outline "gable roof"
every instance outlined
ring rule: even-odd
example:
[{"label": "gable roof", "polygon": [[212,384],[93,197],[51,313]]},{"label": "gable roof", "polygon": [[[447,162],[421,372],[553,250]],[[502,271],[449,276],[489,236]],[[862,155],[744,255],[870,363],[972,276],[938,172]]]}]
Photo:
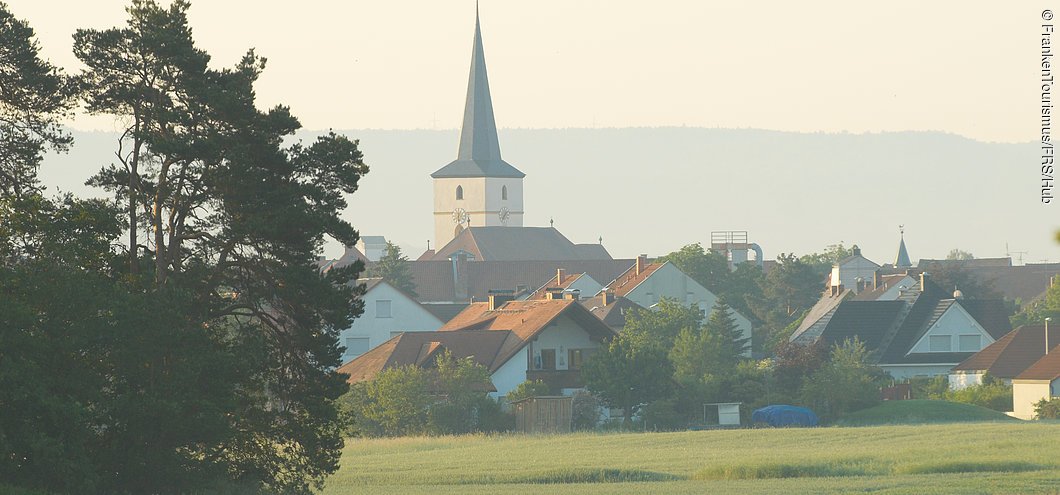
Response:
[{"label": "gable roof", "polygon": [[580,303],[612,329],[620,329],[625,326],[626,316],[631,309],[646,309],[626,297],[615,297],[613,302],[607,305],[603,305],[603,295],[598,295],[591,298],[581,300]]},{"label": "gable roof", "polygon": [[619,260],[541,260],[519,261],[478,261],[453,263],[449,260],[416,261],[409,263],[411,274],[416,286],[416,291],[421,301],[467,302],[471,298],[485,298],[491,290],[504,289],[511,290],[515,289],[528,290],[542,286],[550,278],[554,277],[558,268],[564,269],[569,273],[586,273],[595,280],[612,280],[635,262],[629,259]]},{"label": "gable roof", "polygon": [[443,324],[449,321],[465,309],[468,305],[468,303],[431,303],[429,304],[421,304],[421,306],[441,321]]},{"label": "gable roof", "polygon": [[437,260],[447,260],[457,252],[467,252],[474,256],[476,261],[531,261],[608,260],[612,259],[605,249],[587,248],[582,245],[575,245],[554,227],[522,227],[490,226],[488,227],[470,227],[463,230],[446,245],[437,250],[432,259]]},{"label": "gable roof", "polygon": [[455,359],[471,358],[474,362],[492,369],[495,360],[504,343],[510,336],[510,332],[500,331],[484,331],[440,332],[407,332],[396,336],[339,367],[336,371],[349,375],[348,382],[353,383],[372,379],[384,370],[396,367],[412,365],[421,367],[430,365],[429,359],[443,350],[449,350]]},{"label": "gable roof", "polygon": [[1016,379],[1023,380],[1054,380],[1060,377],[1060,346],[1054,346],[1050,352],[1034,363],[1016,377]]},{"label": "gable roof", "polygon": [[[953,371],[985,371],[994,376],[1007,379],[1015,378],[1045,355],[1045,325],[1023,325],[1011,331],[977,353],[955,366]],[[1049,342],[1053,345],[1060,345],[1060,326],[1054,325],[1049,330]]]},{"label": "gable roof", "polygon": [[882,295],[890,290],[907,278],[914,279],[906,284],[906,288],[911,287],[915,281],[915,278],[908,274],[904,273],[881,275],[876,288],[869,290],[864,290],[854,296],[854,300],[864,301],[875,300],[879,299]]},{"label": "gable roof", "polygon": [[529,295],[526,299],[547,299],[547,289],[555,289],[566,290],[577,281],[583,277],[589,277],[584,272],[573,274],[565,274],[560,281],[560,277],[559,273],[551,278]]},{"label": "gable roof", "polygon": [[616,296],[623,297],[627,295],[641,283],[652,275],[656,271],[671,262],[667,261],[662,263],[656,262],[647,263],[638,273],[636,264],[630,267],[624,272],[608,284],[605,288],[614,292]]},{"label": "gable roof", "polygon": [[498,367],[521,349],[530,341],[561,316],[567,316],[593,337],[602,340],[616,335],[615,331],[601,321],[580,304],[572,299],[509,301],[496,309],[490,311],[488,302],[472,303],[461,313],[440,328],[437,332],[450,332],[468,330],[510,331],[513,337],[506,341],[493,365]]},{"label": "gable roof", "polygon": [[[790,340],[807,344],[822,340],[829,346],[855,336],[864,342],[872,360],[880,364],[958,363],[972,356],[971,352],[908,353],[913,347],[947,311],[951,311],[956,306],[965,311],[996,340],[1008,332],[1007,316],[1000,301],[971,302],[949,298],[946,292],[929,280],[923,289],[919,280],[894,301],[858,300],[848,297],[849,290],[837,296],[826,294],[813,308]],[[977,314],[983,317],[983,321],[978,320]]]}]

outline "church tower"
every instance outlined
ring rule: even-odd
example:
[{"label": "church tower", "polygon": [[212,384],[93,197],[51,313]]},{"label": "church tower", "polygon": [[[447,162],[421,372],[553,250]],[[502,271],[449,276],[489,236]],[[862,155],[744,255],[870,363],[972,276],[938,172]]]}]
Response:
[{"label": "church tower", "polygon": [[477,9],[470,73],[457,159],[431,174],[434,186],[435,249],[440,249],[452,240],[459,232],[468,227],[501,226],[521,227],[523,223],[523,180],[525,174],[501,159],[498,137],[489,88]]}]

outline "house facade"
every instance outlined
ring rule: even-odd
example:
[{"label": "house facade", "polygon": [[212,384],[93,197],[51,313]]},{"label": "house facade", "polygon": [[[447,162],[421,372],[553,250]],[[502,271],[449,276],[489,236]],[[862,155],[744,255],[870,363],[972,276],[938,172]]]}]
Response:
[{"label": "house facade", "polygon": [[1013,379],[1046,355],[1046,351],[1051,346],[1060,345],[1060,326],[1054,325],[1050,328],[1043,324],[1032,324],[1018,327],[953,368],[949,375],[949,385],[951,390],[957,390],[970,386],[981,385],[987,375],[1011,384]]},{"label": "house facade", "polygon": [[366,286],[366,292],[361,298],[364,303],[364,313],[354,320],[351,326],[340,333],[340,345],[345,347],[342,361],[347,362],[382,344],[401,332],[432,332],[437,330],[444,324],[440,319],[422,306],[410,295],[396,288],[381,278],[369,278],[356,281]]},{"label": "house facade", "polygon": [[[604,290],[612,292],[616,297],[622,297],[642,307],[651,308],[664,299],[675,301],[685,306],[697,305],[706,317],[718,301],[718,297],[669,262],[657,263],[649,263],[646,256],[641,255],[634,265],[606,286]],[[730,307],[730,313],[741,333],[743,338],[750,339],[752,334],[752,325],[750,320]],[[750,355],[749,347],[745,354]]]},{"label": "house facade", "polygon": [[1045,355],[1012,380],[1013,390],[1013,416],[1022,419],[1035,419],[1034,405],[1041,401],[1060,397],[1060,346],[1053,348]]},{"label": "house facade", "polygon": [[820,342],[829,347],[855,337],[866,345],[870,360],[897,379],[924,376],[948,375],[953,367],[1001,338],[1011,330],[1006,307],[1001,300],[964,300],[959,293],[950,294],[931,282],[926,274],[920,274],[918,281],[907,288],[899,290],[899,296],[893,300],[858,300],[852,290],[832,287],[808,313],[789,341],[807,345]]},{"label": "house facade", "polygon": [[507,296],[493,296],[489,302],[473,303],[434,334],[400,334],[378,348],[344,365],[339,371],[350,374],[350,382],[370,379],[380,371],[389,367],[409,365],[428,366],[430,361],[426,350],[446,348],[456,357],[470,357],[489,369],[493,386],[492,397],[502,397],[526,380],[544,381],[554,393],[568,395],[584,387],[580,374],[581,367],[587,358],[616,333],[571,297],[526,301],[509,300]]}]

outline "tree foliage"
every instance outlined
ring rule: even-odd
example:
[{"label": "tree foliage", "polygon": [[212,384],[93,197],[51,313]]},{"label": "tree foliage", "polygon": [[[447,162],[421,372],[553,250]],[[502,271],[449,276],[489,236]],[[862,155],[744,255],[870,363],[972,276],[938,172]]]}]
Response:
[{"label": "tree foliage", "polygon": [[975,258],[973,254],[969,252],[956,248],[953,248],[955,249],[950,250],[945,259],[948,260],[971,260]]},{"label": "tree foliage", "polygon": [[75,81],[64,74],[56,67],[41,58],[34,32],[26,22],[16,18],[4,3],[0,3],[0,194],[18,200],[43,190],[36,175],[45,150],[66,151],[73,140],[63,129],[61,123],[70,113],[76,88]]},{"label": "tree foliage", "polygon": [[399,289],[402,290],[415,297],[417,296],[415,284],[410,269],[409,259],[403,255],[401,249],[396,245],[387,240],[385,252],[381,258],[369,267],[369,276],[382,278],[389,283]]},{"label": "tree foliage", "polygon": [[811,407],[823,420],[833,420],[847,413],[870,407],[880,402],[879,389],[883,382],[885,375],[877,368],[867,363],[868,353],[863,343],[855,338],[834,346],[831,352],[830,360],[808,378],[803,387],[804,403]]},{"label": "tree foliage", "polygon": [[547,384],[539,380],[528,380],[521,383],[513,389],[505,396],[505,400],[509,403],[516,402],[528,398],[549,395],[550,390]]},{"label": "tree foliage", "polygon": [[[673,369],[668,358],[669,346],[640,321],[642,316],[654,316],[646,312],[637,312],[627,318],[627,324],[623,332],[611,340],[608,345],[594,353],[586,360],[581,371],[582,378],[588,389],[610,407],[622,409],[624,413],[624,422],[628,424],[632,418],[642,406],[650,402],[667,396],[672,388]],[[669,333],[668,329],[660,333]]]},{"label": "tree foliage", "polygon": [[[62,149],[70,140],[58,129],[58,119],[70,108],[71,82],[38,57],[31,31],[0,4],[0,126],[0,176],[0,368],[0,476],[21,484],[62,492],[186,492],[237,486],[261,492],[307,493],[336,468],[342,437],[334,400],[348,387],[334,369],[339,363],[338,334],[361,311],[352,268],[321,276],[313,264],[326,236],[348,244],[356,242],[356,231],[338,216],[366,170],[355,142],[331,133],[310,145],[282,143],[299,125],[283,106],[262,113],[255,107],[253,85],[265,62],[251,52],[232,69],[209,69],[209,57],[193,45],[186,15],[188,4],[179,0],[164,8],[150,0],[135,0],[124,28],[77,31],[74,52],[87,68],[80,77],[87,109],[129,122],[115,155],[118,165],[106,167],[90,182],[113,192],[113,201],[44,197],[37,186],[36,169],[43,148]],[[130,240],[123,250],[116,244],[123,230]]]},{"label": "tree foliage", "polygon": [[386,369],[371,380],[357,383],[340,400],[349,418],[349,432],[358,436],[395,436],[449,434],[461,434],[480,431],[490,432],[507,430],[513,426],[510,416],[502,412],[499,404],[486,394],[491,384],[488,369],[468,359],[456,359],[447,351],[436,358],[434,365],[428,368],[409,366]]}]

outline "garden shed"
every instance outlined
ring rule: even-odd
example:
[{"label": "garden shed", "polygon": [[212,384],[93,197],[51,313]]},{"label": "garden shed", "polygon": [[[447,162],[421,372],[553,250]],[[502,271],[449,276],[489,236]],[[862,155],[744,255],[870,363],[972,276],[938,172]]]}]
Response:
[{"label": "garden shed", "polygon": [[511,403],[511,408],[515,415],[516,425],[514,430],[524,433],[569,433],[572,429],[572,398],[568,396],[539,396],[522,399]]}]

